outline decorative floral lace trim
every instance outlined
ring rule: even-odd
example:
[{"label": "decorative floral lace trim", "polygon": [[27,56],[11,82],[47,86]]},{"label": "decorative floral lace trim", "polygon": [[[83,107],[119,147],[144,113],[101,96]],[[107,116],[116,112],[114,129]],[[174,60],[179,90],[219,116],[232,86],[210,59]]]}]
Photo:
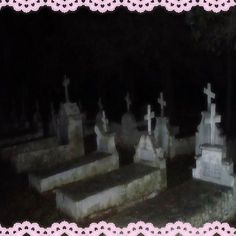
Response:
[{"label": "decorative floral lace trim", "polygon": [[40,236],[44,235],[57,236],[65,235],[72,236],[98,236],[102,234],[109,236],[128,236],[126,235],[135,236],[139,235],[148,236],[173,236],[177,235],[188,236],[201,236],[205,235],[210,236],[218,235],[223,236],[231,236],[236,235],[236,229],[231,227],[226,223],[215,222],[211,223],[207,223],[201,228],[196,228],[191,226],[191,224],[187,223],[178,222],[174,223],[168,223],[165,227],[161,228],[156,228],[150,223],[145,223],[140,221],[136,223],[130,223],[127,227],[121,228],[117,227],[112,223],[101,222],[97,223],[92,223],[89,227],[85,228],[80,228],[74,223],[63,222],[59,223],[54,223],[51,227],[47,228],[42,228],[36,223],[25,222],[21,223],[16,223],[13,227],[5,228],[0,225],[0,236],[13,235],[21,235]]},{"label": "decorative floral lace trim", "polygon": [[102,13],[109,11],[114,11],[117,7],[122,6],[126,7],[130,11],[136,11],[141,13],[145,11],[152,11],[155,7],[160,6],[164,7],[169,11],[174,11],[179,13],[183,11],[190,11],[192,7],[197,6],[203,7],[207,11],[212,11],[216,13],[222,11],[227,11],[231,7],[236,5],[236,0],[0,0],[0,9],[5,6],[9,6],[18,11],[22,11],[26,13],[32,11],[37,11],[40,7],[45,6],[51,7],[52,10],[57,11],[65,12],[74,11],[83,6],[87,7],[93,11],[98,11]]}]

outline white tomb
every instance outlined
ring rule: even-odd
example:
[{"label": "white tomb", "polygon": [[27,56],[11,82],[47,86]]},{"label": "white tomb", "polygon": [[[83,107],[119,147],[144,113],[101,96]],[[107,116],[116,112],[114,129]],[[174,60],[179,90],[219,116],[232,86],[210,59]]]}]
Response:
[{"label": "white tomb", "polygon": [[226,147],[221,145],[216,145],[216,127],[215,125],[221,121],[221,117],[218,115],[216,115],[215,104],[211,104],[210,116],[205,122],[210,125],[210,139],[208,143],[201,145],[201,156],[197,157],[196,163],[196,167],[192,171],[193,178],[225,186],[232,187],[234,186],[235,179],[233,171],[233,164],[230,160],[226,159]]},{"label": "white tomb", "polygon": [[[204,92],[207,96],[207,111],[205,111],[201,112],[201,121],[197,128],[197,131],[195,137],[196,137],[195,148],[195,155],[197,156],[201,155],[201,145],[206,144],[210,144],[211,142],[211,132],[211,125],[208,121],[211,115],[210,113],[211,99],[215,99],[215,95],[211,90],[211,86],[208,82],[207,88],[204,88]],[[221,145],[225,146],[226,144],[226,140],[225,136],[222,135],[222,131],[216,124],[212,124],[214,125],[214,133],[215,131],[214,138],[214,143],[217,145]]]},{"label": "white tomb", "polygon": [[134,158],[134,162],[137,163],[141,163],[155,167],[160,167],[158,168],[165,169],[166,167],[166,162],[164,159],[164,154],[163,149],[159,146],[157,144],[155,139],[151,133],[152,133],[151,128],[151,119],[154,118],[154,112],[151,112],[151,107],[152,106],[148,105],[147,115],[145,115],[144,119],[147,120],[148,124],[148,135],[142,135],[136,148],[136,150]]},{"label": "white tomb", "polygon": [[119,168],[119,157],[116,148],[115,144],[114,135],[112,134],[105,133],[95,126],[95,132],[97,135],[97,151],[96,151],[84,156],[83,158],[77,158],[66,162],[45,170],[35,172],[29,175],[29,184],[39,192],[43,192],[48,191],[66,184],[70,183],[84,179],[90,178],[97,175],[106,173],[118,168]]}]

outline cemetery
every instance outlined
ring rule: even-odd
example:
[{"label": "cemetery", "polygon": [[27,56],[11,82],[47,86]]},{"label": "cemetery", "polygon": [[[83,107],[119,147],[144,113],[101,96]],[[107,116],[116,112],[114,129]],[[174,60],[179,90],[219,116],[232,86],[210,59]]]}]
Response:
[{"label": "cemetery", "polygon": [[[0,226],[8,227],[17,222],[35,222],[48,228],[55,222],[73,222],[82,227],[87,227],[94,222],[110,222],[119,227],[127,227],[129,223],[143,222],[150,223],[157,227],[165,227],[168,223],[185,222],[199,228],[208,222],[229,222],[232,226],[236,226],[236,117],[234,85],[235,68],[236,50],[233,22],[236,18],[233,11],[218,18],[213,15],[206,15],[198,9],[188,13],[168,15],[163,9],[162,2],[141,2],[136,5],[129,1],[98,2],[80,0],[75,3],[71,2],[69,6],[73,11],[82,6],[79,13],[59,14],[67,11],[68,5],[52,2],[50,7],[57,12],[50,14],[45,5],[49,1],[44,1],[42,11],[22,16],[20,12],[13,16],[14,22],[10,19],[12,8],[6,8],[0,16],[0,23],[3,33],[0,40],[4,46],[0,54],[1,81],[0,94]],[[160,5],[158,17],[151,11],[154,5]],[[103,15],[99,13],[113,10],[118,7],[117,11]],[[146,14],[137,14],[137,7],[141,11],[149,10]],[[40,1],[34,4],[35,12],[41,3]],[[179,5],[179,12],[188,7]],[[8,4],[0,1],[0,8]],[[29,12],[32,6],[31,2],[27,4]],[[171,1],[169,5],[168,11],[173,8]],[[95,12],[89,14],[88,7]],[[185,236],[180,233],[172,236]],[[58,236],[67,236],[59,232]],[[29,236],[21,231],[22,236]],[[19,2],[18,11],[22,8]],[[200,4],[191,2],[194,6]]]},{"label": "cemetery", "polygon": [[[28,140],[19,144],[10,145],[1,149],[1,159],[12,166],[18,176],[20,171],[27,175],[28,189],[42,199],[49,195],[55,211],[76,222],[84,224],[100,219],[112,222],[119,226],[124,226],[128,223],[138,221],[151,222],[156,225],[163,226],[169,222],[181,221],[190,223],[198,227],[206,222],[216,220],[223,221],[232,219],[236,213],[235,177],[233,160],[228,156],[226,140],[219,127],[221,116],[217,113],[214,94],[209,83],[203,92],[207,97],[207,111],[202,111],[200,124],[196,128],[197,132],[194,137],[177,138],[181,128],[170,125],[169,118],[165,116],[164,109],[167,105],[162,91],[157,101],[160,106],[160,116],[157,116],[151,105],[147,105],[143,119],[145,130],[139,128],[138,122],[131,110],[131,99],[128,92],[125,98],[127,111],[122,117],[120,124],[110,123],[100,97],[98,104],[98,111],[93,124],[94,129],[91,137],[96,146],[95,150],[86,149],[86,140],[83,134],[83,122],[80,111],[76,103],[71,103],[68,88],[70,81],[66,76],[63,82],[65,97],[65,103],[61,103],[57,114],[51,108],[51,114],[54,131],[52,136]],[[195,157],[189,179],[176,185],[168,186],[168,174],[171,163],[181,162],[181,155],[191,156]],[[120,165],[121,154],[119,150],[121,146],[134,150],[132,161],[128,164]],[[36,115],[40,117],[39,108]]]}]

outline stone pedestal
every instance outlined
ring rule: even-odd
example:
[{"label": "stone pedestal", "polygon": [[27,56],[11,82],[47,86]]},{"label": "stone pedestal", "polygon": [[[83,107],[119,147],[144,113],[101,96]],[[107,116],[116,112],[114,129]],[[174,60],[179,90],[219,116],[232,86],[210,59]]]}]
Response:
[{"label": "stone pedestal", "polygon": [[219,145],[202,145],[201,148],[202,152],[200,157],[196,160],[196,167],[192,171],[193,178],[225,186],[232,187],[234,186],[235,181],[235,177],[233,171],[233,163],[230,161],[226,159],[226,153],[224,147]]},{"label": "stone pedestal", "polygon": [[[210,118],[210,112],[207,112],[205,111],[201,113],[202,119],[201,117],[201,121],[197,129],[196,135],[195,154],[197,156],[201,155],[201,145],[205,144],[209,144],[211,140],[211,129],[210,124],[205,121]],[[220,133],[222,133],[220,129],[216,126],[215,127],[215,139],[214,141],[216,145],[221,145],[225,146],[226,144],[226,138]]]},{"label": "stone pedestal", "polygon": [[170,142],[170,138],[171,134],[170,133],[169,120],[165,117],[157,117],[156,120],[156,125],[154,131],[154,136],[156,140],[158,146],[161,147],[162,147],[163,150],[165,155],[169,155],[170,147],[169,148]]},{"label": "stone pedestal", "polygon": [[62,144],[68,144],[72,156],[78,157],[84,155],[84,147],[83,134],[82,119],[78,106],[74,103],[66,103],[61,105],[58,118],[58,131],[59,143]]},{"label": "stone pedestal", "polygon": [[160,168],[161,169],[166,169],[166,162],[164,158],[163,148],[157,148],[154,138],[150,135],[142,135],[140,139],[139,143],[136,149],[136,152],[134,158],[134,162],[136,163],[140,163],[151,166]]}]

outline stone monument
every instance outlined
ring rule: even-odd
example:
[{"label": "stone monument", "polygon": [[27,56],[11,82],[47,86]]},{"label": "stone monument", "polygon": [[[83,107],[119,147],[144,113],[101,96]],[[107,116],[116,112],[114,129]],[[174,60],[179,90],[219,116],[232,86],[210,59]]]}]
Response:
[{"label": "stone monument", "polygon": [[152,106],[148,105],[147,110],[147,115],[144,116],[144,119],[147,120],[148,124],[148,134],[146,135],[142,135],[136,148],[136,152],[134,158],[134,162],[137,163],[141,163],[155,167],[160,167],[161,169],[165,169],[166,167],[166,163],[164,159],[164,155],[162,147],[158,147],[155,139],[152,134],[151,123],[152,118],[156,117],[155,116],[154,112],[151,112],[151,107]]},{"label": "stone monument", "polygon": [[69,99],[69,97],[68,86],[70,82],[68,78],[66,76],[63,82],[63,86],[65,87],[65,103],[61,104],[58,116],[57,123],[58,127],[57,128],[58,132],[57,132],[60,144],[69,144],[71,153],[71,155],[80,156],[84,155],[84,146],[83,135],[82,118],[78,107],[76,103],[71,103]]},{"label": "stone monument", "polygon": [[[207,88],[204,88],[203,92],[207,95],[207,111],[205,111],[201,112],[201,117],[202,115],[201,121],[197,129],[196,136],[195,150],[195,154],[196,156],[201,155],[201,145],[208,143],[209,144],[211,140],[211,130],[210,123],[206,122],[210,117],[211,115],[210,116],[211,111],[210,110],[211,104],[211,100],[215,98],[215,94],[211,91],[211,84],[208,83]],[[226,144],[226,139],[222,134],[222,133],[221,129],[216,126],[216,124],[214,124],[215,126],[214,133],[215,131],[214,137],[214,141],[216,145],[221,145],[225,146]]]},{"label": "stone monument", "polygon": [[233,187],[235,182],[235,177],[233,171],[233,165],[232,161],[228,160],[226,157],[226,147],[222,145],[216,143],[217,138],[216,127],[216,123],[220,123],[221,119],[221,116],[217,115],[216,112],[215,104],[211,104],[210,115],[205,121],[210,127],[210,142],[205,144],[201,145],[201,156],[197,157],[196,163],[196,167],[192,171],[193,178],[229,187]]}]

